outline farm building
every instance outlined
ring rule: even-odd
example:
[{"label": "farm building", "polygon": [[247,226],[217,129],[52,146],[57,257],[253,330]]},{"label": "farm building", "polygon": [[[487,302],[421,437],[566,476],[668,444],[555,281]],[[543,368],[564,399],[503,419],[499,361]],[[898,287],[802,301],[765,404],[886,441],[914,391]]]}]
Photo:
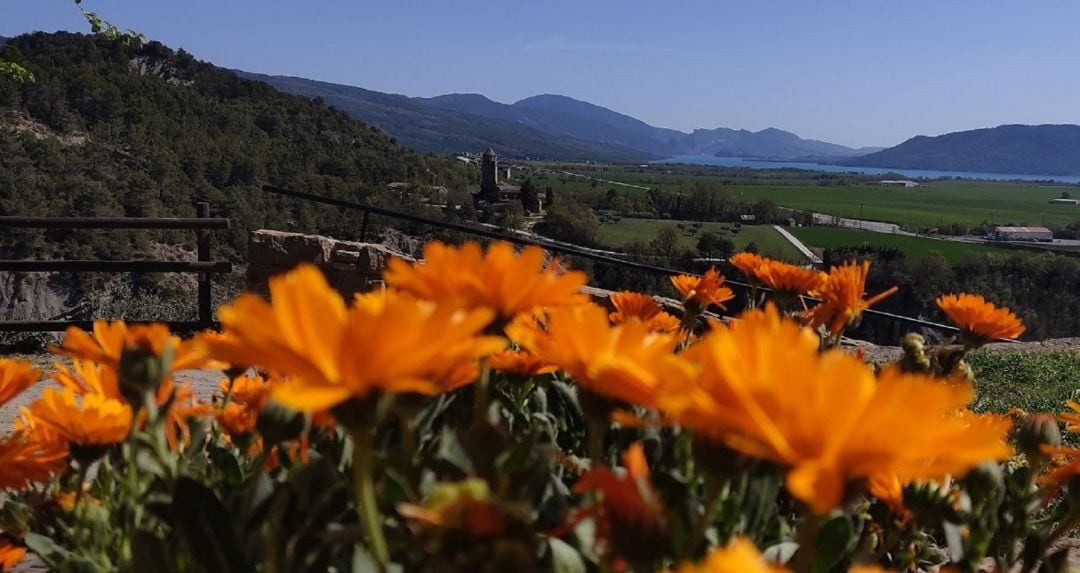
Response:
[{"label": "farm building", "polygon": [[1048,242],[1053,240],[1053,235],[1051,230],[1045,227],[1014,227],[1000,226],[994,228],[991,238],[995,240],[1006,241],[1044,241]]},{"label": "farm building", "polygon": [[909,188],[916,187],[920,186],[918,182],[907,180],[883,180],[878,183],[882,186],[893,187],[900,187]]},{"label": "farm building", "polygon": [[1048,201],[1052,204],[1057,204],[1077,206],[1080,205],[1080,199],[1055,198]]}]

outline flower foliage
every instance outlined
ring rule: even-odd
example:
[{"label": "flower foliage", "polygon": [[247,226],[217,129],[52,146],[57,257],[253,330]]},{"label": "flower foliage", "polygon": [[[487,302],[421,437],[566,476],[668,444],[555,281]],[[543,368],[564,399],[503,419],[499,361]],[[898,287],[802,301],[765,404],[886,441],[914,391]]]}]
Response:
[{"label": "flower foliage", "polygon": [[[730,262],[752,282],[741,312],[717,319],[737,297],[717,269],[670,279],[683,306],[682,316],[664,310],[650,294],[625,291],[592,301],[582,291],[586,278],[529,247],[429,244],[422,262],[393,261],[383,275],[387,288],[344,296],[312,265],[303,265],[269,281],[269,299],[245,293],[219,309],[222,330],[183,338],[163,325],[97,321],[90,332],[71,328],[55,351],[62,356],[44,377],[28,362],[0,358],[0,403],[22,407],[11,431],[0,440],[0,565],[7,570],[31,551],[54,570],[222,570],[609,571],[742,572],[979,569],[990,559],[998,571],[1054,561],[1055,541],[1080,520],[1080,452],[1060,432],[1080,429],[1080,407],[1069,401],[1067,413],[986,414],[970,411],[977,387],[963,357],[981,341],[1021,334],[1017,317],[970,294],[942,296],[941,307],[961,327],[966,344],[935,347],[907,337],[902,360],[872,366],[844,347],[842,336],[870,306],[896,290],[866,297],[868,263],[848,262],[822,273],[743,252]],[[184,379],[193,367],[220,381],[211,392]]]}]

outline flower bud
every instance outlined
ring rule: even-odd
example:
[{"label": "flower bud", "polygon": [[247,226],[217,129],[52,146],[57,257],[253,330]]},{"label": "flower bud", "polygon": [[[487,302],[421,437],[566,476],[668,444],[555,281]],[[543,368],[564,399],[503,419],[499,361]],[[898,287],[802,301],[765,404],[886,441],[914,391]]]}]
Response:
[{"label": "flower bud", "polygon": [[1026,415],[1015,430],[1015,437],[1018,448],[1029,460],[1033,465],[1044,460],[1043,446],[1054,448],[1061,446],[1061,436],[1057,421],[1053,415],[1042,413],[1035,413]]},{"label": "flower bud", "polygon": [[304,429],[306,422],[304,415],[268,399],[259,412],[256,427],[259,433],[270,443],[283,443],[298,438]]},{"label": "flower bud", "polygon": [[931,362],[925,351],[925,341],[923,337],[916,333],[909,333],[904,338],[902,344],[904,355],[900,362],[902,369],[908,372],[928,372],[931,367]]},{"label": "flower bud", "polygon": [[168,370],[166,359],[155,354],[152,349],[140,346],[129,346],[122,351],[119,362],[119,382],[120,392],[130,405],[136,410],[143,405],[144,397],[147,393],[155,391],[163,380]]},{"label": "flower bud", "polygon": [[985,500],[991,501],[994,506],[998,505],[1004,493],[1004,479],[1000,466],[994,462],[984,462],[970,471],[964,479],[964,483],[970,496],[975,503],[979,503]]}]

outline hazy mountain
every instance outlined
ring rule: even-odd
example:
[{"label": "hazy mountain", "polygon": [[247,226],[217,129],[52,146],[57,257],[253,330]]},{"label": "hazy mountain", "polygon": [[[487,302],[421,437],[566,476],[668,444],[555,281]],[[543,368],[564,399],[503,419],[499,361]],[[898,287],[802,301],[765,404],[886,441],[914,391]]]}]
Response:
[{"label": "hazy mountain", "polygon": [[755,132],[722,128],[689,133],[653,126],[635,118],[590,103],[559,95],[546,94],[526,98],[511,104],[496,102],[480,94],[449,94],[428,98],[413,98],[355,87],[286,76],[274,76],[238,71],[243,76],[264,81],[280,90],[313,98],[317,97],[361,120],[379,127],[404,145],[421,150],[449,153],[474,152],[493,146],[503,156],[545,159],[613,161],[636,161],[682,154],[701,154],[788,159],[806,157],[848,157],[860,154],[860,150],[803,138],[774,128]]},{"label": "hazy mountain", "polygon": [[285,76],[273,76],[237,71],[240,76],[265,82],[279,90],[312,98],[321,98],[324,102],[382,130],[396,139],[400,144],[419,150],[446,153],[478,152],[490,147],[507,157],[562,160],[592,159],[599,161],[640,161],[655,157],[649,153],[615,144],[581,140],[570,137],[552,138],[551,134],[510,120],[505,120],[483,113],[450,110],[431,105],[421,99],[379,92],[356,87]]},{"label": "hazy mountain", "polygon": [[1080,125],[1048,125],[1011,125],[957,132],[933,137],[923,136],[914,137],[894,147],[843,162],[848,165],[920,169],[1028,174],[1069,175],[1080,174]]}]

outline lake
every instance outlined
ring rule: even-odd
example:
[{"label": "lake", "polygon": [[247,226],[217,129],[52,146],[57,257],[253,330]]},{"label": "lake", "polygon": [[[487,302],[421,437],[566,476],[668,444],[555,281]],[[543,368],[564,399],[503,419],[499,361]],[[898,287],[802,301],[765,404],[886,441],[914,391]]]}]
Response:
[{"label": "lake", "polygon": [[720,157],[696,155],[682,155],[656,161],[652,163],[678,163],[759,169],[792,169],[836,173],[884,174],[889,173],[899,174],[912,179],[919,178],[931,179],[956,178],[987,180],[1009,180],[1042,181],[1050,180],[1069,183],[1080,183],[1080,175],[1042,175],[974,172],[926,170],[895,168],[860,167],[802,162],[769,161],[730,157]]}]

